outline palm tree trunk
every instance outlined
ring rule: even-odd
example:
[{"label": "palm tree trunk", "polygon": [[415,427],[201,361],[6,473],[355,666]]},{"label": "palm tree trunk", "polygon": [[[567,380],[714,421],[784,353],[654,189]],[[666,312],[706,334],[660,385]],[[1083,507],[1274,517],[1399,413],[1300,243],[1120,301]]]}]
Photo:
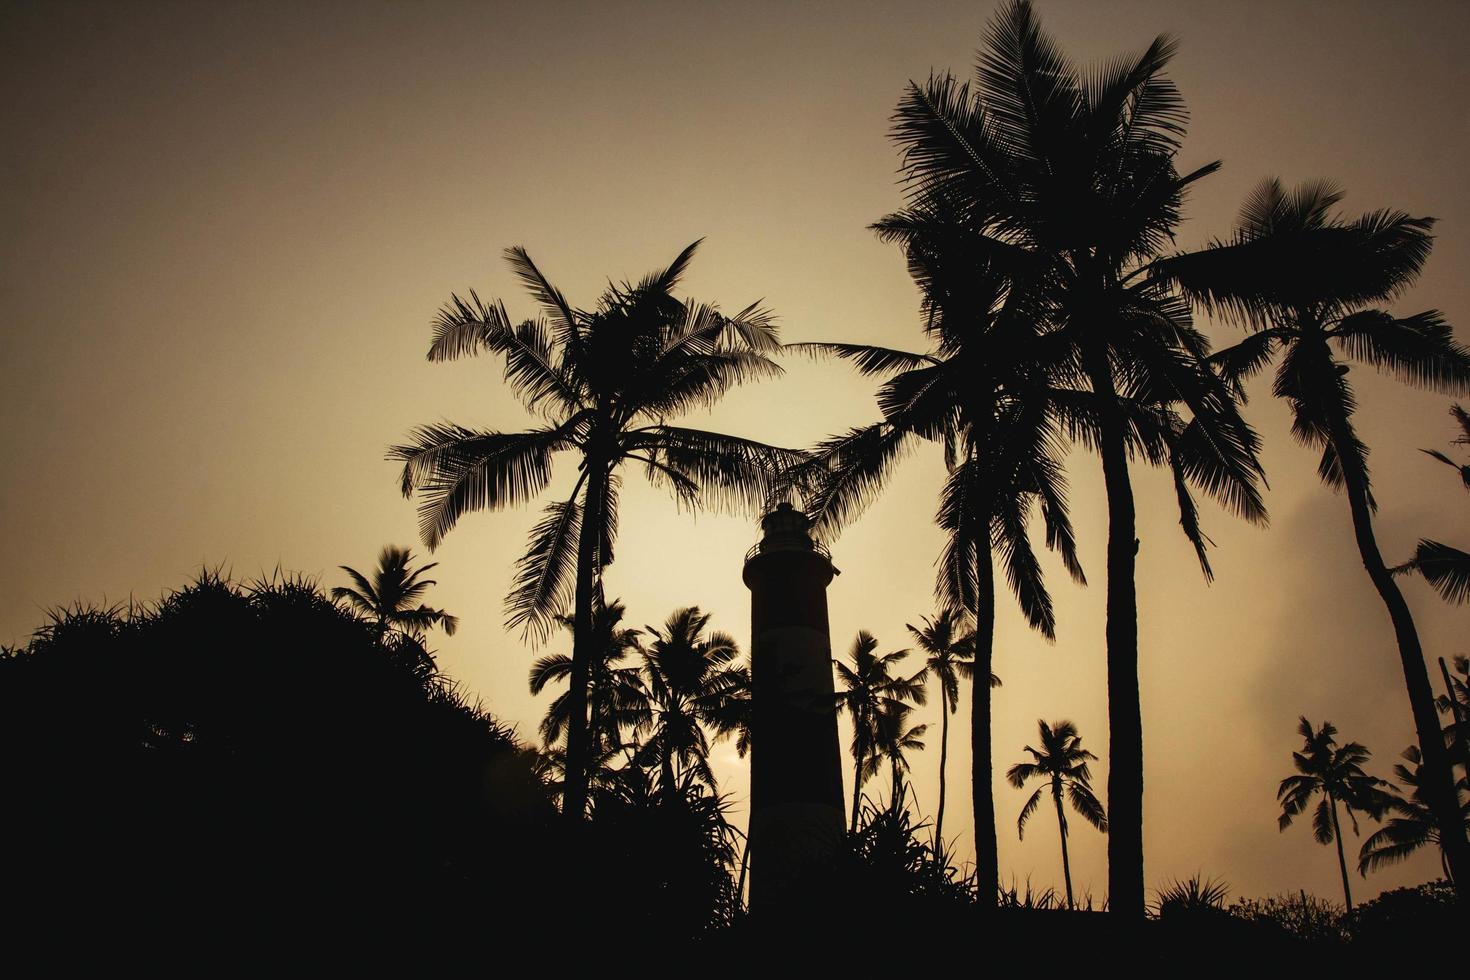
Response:
[{"label": "palm tree trunk", "polygon": [[1068,910],[1075,908],[1071,878],[1067,840],[1067,826],[1063,809],[1060,783],[1054,780],[1052,790],[1053,797],[1058,819]]},{"label": "palm tree trunk", "polygon": [[587,480],[579,539],[574,606],[574,643],[569,685],[569,710],[563,814],[574,822],[580,822],[585,815],[587,797],[589,752],[587,715],[589,666],[594,656],[593,600],[598,570],[596,566],[601,534],[601,502],[605,493],[607,474],[604,466],[589,460]]},{"label": "palm tree trunk", "polygon": [[1351,912],[1353,908],[1350,889],[1350,881],[1345,860],[1341,831],[1338,818],[1337,807],[1337,802],[1331,793],[1327,791],[1326,795],[1331,810],[1334,835],[1336,842],[1347,912]]},{"label": "palm tree trunk", "polygon": [[1365,473],[1351,461],[1354,441],[1347,419],[1334,407],[1329,410],[1332,440],[1344,478],[1360,557],[1389,614],[1394,629],[1423,763],[1423,788],[1425,799],[1440,831],[1441,844],[1453,874],[1456,890],[1461,902],[1470,901],[1470,848],[1458,802],[1449,753],[1445,746],[1422,649],[1408,606],[1381,557],[1373,530]]},{"label": "palm tree trunk", "polygon": [[[853,796],[850,823],[849,833],[855,833],[857,825],[861,791],[863,762],[866,751],[866,747],[859,731],[856,741],[857,751],[855,756]],[[861,724],[855,711],[853,717],[855,726]]]},{"label": "palm tree trunk", "polygon": [[1089,373],[1098,402],[1099,440],[1109,512],[1107,557],[1106,634],[1109,719],[1108,838],[1109,910],[1140,919],[1145,913],[1144,866],[1142,834],[1144,777],[1140,695],[1138,676],[1138,634],[1135,565],[1137,548],[1135,511],[1122,421],[1111,376],[1103,353]]},{"label": "palm tree trunk", "polygon": [[944,846],[942,831],[946,794],[946,777],[947,745],[949,722],[949,712],[945,694],[941,688],[941,710],[942,722],[941,749],[939,773],[939,790],[935,832],[935,846],[936,854],[944,854]]},{"label": "palm tree trunk", "polygon": [[999,883],[997,845],[992,778],[992,724],[990,676],[992,671],[995,612],[995,591],[988,522],[977,519],[974,533],[976,570],[977,574],[974,675],[972,685],[972,799],[975,834],[977,892],[981,909],[993,906],[998,899]]}]

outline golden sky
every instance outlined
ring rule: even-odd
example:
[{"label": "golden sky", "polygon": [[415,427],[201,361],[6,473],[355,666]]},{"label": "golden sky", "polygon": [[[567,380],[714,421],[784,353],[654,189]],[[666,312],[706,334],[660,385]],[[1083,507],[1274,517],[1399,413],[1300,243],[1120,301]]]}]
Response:
[{"label": "golden sky", "polygon": [[[887,120],[906,81],[938,68],[968,74],[990,4],[364,4],[3,4],[0,75],[9,109],[0,162],[1,460],[0,642],[20,641],[56,603],[150,597],[219,562],[245,577],[283,565],[340,584],[339,563],[368,569],[383,543],[416,544],[414,515],[383,452],[417,423],[443,420],[510,429],[527,423],[490,359],[428,365],[429,318],[453,290],[503,298],[513,315],[532,315],[499,255],[520,243],[577,305],[590,306],[606,280],[639,277],[706,236],[684,288],[731,311],[763,297],[790,340],[832,339],[921,347],[916,298],[899,254],[864,229],[901,202]],[[1264,436],[1272,528],[1255,530],[1207,506],[1217,582],[1207,588],[1176,522],[1167,476],[1136,468],[1148,887],[1200,871],[1226,878],[1237,896],[1299,889],[1340,897],[1334,855],[1301,826],[1277,833],[1274,787],[1289,770],[1299,713],[1370,746],[1381,776],[1413,734],[1390,624],[1355,555],[1346,501],[1317,482],[1316,456],[1290,441],[1285,412],[1258,383],[1246,413]],[[1227,232],[1244,193],[1263,176],[1339,179],[1354,213],[1386,206],[1440,218],[1435,254],[1401,311],[1440,307],[1454,324],[1470,321],[1470,198],[1467,193],[1470,8],[1452,3],[1042,2],[1042,21],[1075,58],[1134,52],[1163,30],[1183,40],[1172,72],[1194,114],[1181,165],[1225,162],[1193,195],[1181,248]],[[1061,886],[1055,823],[1043,811],[1018,843],[1013,820],[1025,796],[1000,778],[1045,719],[1073,718],[1091,749],[1106,755],[1103,629],[1105,513],[1098,460],[1078,453],[1069,462],[1081,554],[1094,585],[1079,591],[1049,564],[1060,619],[1054,647],[1027,631],[1008,597],[1000,603],[994,733],[1002,876]],[[620,546],[607,583],[639,625],[695,603],[747,645],[749,607],[739,568],[756,526],[744,518],[684,514],[630,473],[624,489]],[[865,627],[889,649],[907,645],[904,624],[932,611],[938,449],[913,456],[880,502],[832,546],[841,574],[829,591],[836,655]],[[439,548],[433,601],[462,617],[459,635],[439,640],[441,665],[530,738],[543,706],[525,690],[532,650],[500,626],[511,569],[538,510],[471,516]],[[1466,545],[1470,504],[1451,472],[1416,451],[1453,438],[1448,397],[1411,391],[1355,368],[1386,556],[1402,560],[1422,534]],[[790,360],[786,378],[738,392],[698,424],[797,447],[876,416],[871,385],[841,365]],[[1430,657],[1468,652],[1465,612],[1413,581],[1404,585]],[[962,706],[952,742],[949,831],[969,828],[967,712]],[[1104,839],[1074,820],[1073,881],[1102,898]],[[1436,857],[1354,882],[1359,897],[1436,874]],[[924,808],[936,800],[938,714],[930,707],[931,749],[913,762]],[[724,786],[744,805],[746,777],[728,743],[718,751]]]}]

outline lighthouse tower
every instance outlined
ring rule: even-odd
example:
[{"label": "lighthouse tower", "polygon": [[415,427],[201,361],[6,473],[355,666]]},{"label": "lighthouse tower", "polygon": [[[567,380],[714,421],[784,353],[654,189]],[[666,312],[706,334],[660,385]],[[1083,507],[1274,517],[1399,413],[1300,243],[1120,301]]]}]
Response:
[{"label": "lighthouse tower", "polygon": [[750,833],[752,897],[758,880],[761,894],[778,893],[801,877],[803,869],[831,855],[841,840],[844,827],[844,801],[833,683],[826,589],[836,572],[827,550],[810,538],[808,517],[784,501],[762,519],[763,539],[746,554],[742,578],[752,594],[751,656],[753,689],[753,726]]}]

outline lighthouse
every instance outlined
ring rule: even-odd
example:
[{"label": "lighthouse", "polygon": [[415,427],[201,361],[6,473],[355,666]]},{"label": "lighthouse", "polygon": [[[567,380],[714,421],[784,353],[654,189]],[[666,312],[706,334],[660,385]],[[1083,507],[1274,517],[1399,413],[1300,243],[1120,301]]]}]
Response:
[{"label": "lighthouse", "polygon": [[752,895],[778,894],[800,881],[804,870],[832,855],[843,837],[844,800],[833,682],[826,590],[836,572],[828,551],[810,537],[810,519],[785,501],[762,518],[762,539],[746,554],[742,579],[751,592],[751,654],[753,697],[750,842]]}]

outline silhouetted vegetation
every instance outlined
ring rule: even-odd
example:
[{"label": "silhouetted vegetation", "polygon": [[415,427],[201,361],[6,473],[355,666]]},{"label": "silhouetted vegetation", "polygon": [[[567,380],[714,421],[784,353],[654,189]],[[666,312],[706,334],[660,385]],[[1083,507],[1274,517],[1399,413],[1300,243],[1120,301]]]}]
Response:
[{"label": "silhouetted vegetation", "polygon": [[667,267],[633,284],[610,284],[592,311],[573,308],[520,247],[507,249],[507,260],[540,308],[540,317],[514,324],[503,303],[453,296],[436,318],[428,359],[439,362],[487,351],[505,358],[505,381],[529,409],[549,420],[545,425],[516,433],[473,429],[447,423],[421,426],[388,454],[404,464],[401,487],[405,496],[420,495],[419,522],[424,543],[432,550],[465,513],[527,504],[550,484],[554,456],[565,451],[577,457],[579,475],[569,498],[548,505],[517,568],[515,585],[507,599],[508,623],[544,639],[568,605],[572,607],[574,642],[570,668],[563,812],[580,821],[585,808],[592,743],[587,731],[588,680],[596,642],[594,615],[618,530],[617,504],[623,464],[638,463],[648,479],[691,508],[703,502],[756,511],[771,497],[778,472],[798,463],[796,454],[739,437],[670,425],[668,419],[714,403],[734,386],[781,373],[771,356],[780,346],[772,315],[753,304],[731,318],[709,305],[677,300],[673,295],[699,243],[695,241]]},{"label": "silhouetted vegetation", "polygon": [[1296,816],[1304,813],[1314,797],[1321,795],[1312,817],[1313,837],[1322,845],[1336,843],[1346,907],[1351,911],[1352,899],[1339,818],[1339,803],[1346,810],[1355,835],[1359,833],[1356,811],[1378,820],[1390,804],[1391,797],[1382,787],[1388,785],[1382,780],[1368,775],[1362,768],[1371,755],[1367,748],[1355,742],[1338,745],[1335,728],[1329,721],[1315,729],[1306,717],[1299,719],[1298,732],[1304,740],[1303,750],[1292,754],[1297,773],[1282,780],[1276,794],[1283,808],[1278,821],[1280,831],[1289,827]]},{"label": "silhouetted vegetation", "polygon": [[253,922],[337,924],[402,915],[405,925],[429,914],[424,895],[448,915],[509,915],[540,886],[538,867],[551,843],[545,832],[554,808],[528,753],[508,728],[462,697],[438,672],[418,639],[335,604],[311,580],[283,575],[238,585],[211,571],[153,603],[57,610],[29,642],[0,656],[0,727],[9,842],[5,856],[7,889],[39,908],[63,908],[136,924],[161,939],[175,929],[245,934]]},{"label": "silhouetted vegetation", "polygon": [[1032,756],[1032,761],[1015,764],[1006,773],[1007,781],[1018,790],[1033,778],[1045,779],[1046,785],[1037,788],[1023,806],[1017,821],[1018,836],[1024,836],[1025,825],[1040,803],[1043,792],[1049,788],[1058,822],[1068,909],[1075,908],[1067,844],[1069,831],[1063,804],[1064,792],[1073,809],[1100,832],[1108,832],[1108,823],[1104,808],[1094,795],[1090,786],[1091,774],[1088,762],[1098,759],[1093,753],[1081,747],[1081,737],[1072,721],[1060,721],[1049,725],[1043,720],[1038,720],[1041,749],[1026,745],[1024,750]]},{"label": "silhouetted vegetation", "polygon": [[[1444,392],[1470,391],[1470,350],[1455,341],[1452,328],[1436,309],[1398,318],[1378,307],[1401,297],[1417,278],[1432,248],[1431,219],[1383,209],[1351,220],[1335,212],[1344,192],[1328,181],[1307,182],[1290,193],[1275,179],[1263,182],[1245,201],[1234,235],[1201,252],[1172,259],[1167,268],[1197,304],[1252,331],[1245,341],[1215,356],[1214,365],[1243,398],[1243,383],[1280,355],[1272,392],[1290,405],[1295,438],[1322,453],[1318,474],[1331,489],[1346,491],[1360,558],[1391,619],[1425,769],[1424,789],[1458,882],[1470,879],[1470,845],[1460,821],[1451,763],[1442,739],[1423,651],[1411,613],[1377,545],[1371,515],[1378,505],[1371,491],[1366,448],[1352,424],[1357,405],[1344,357],[1390,372],[1403,383]],[[1438,580],[1450,585],[1453,574]],[[1444,568],[1431,562],[1436,575]]]}]

